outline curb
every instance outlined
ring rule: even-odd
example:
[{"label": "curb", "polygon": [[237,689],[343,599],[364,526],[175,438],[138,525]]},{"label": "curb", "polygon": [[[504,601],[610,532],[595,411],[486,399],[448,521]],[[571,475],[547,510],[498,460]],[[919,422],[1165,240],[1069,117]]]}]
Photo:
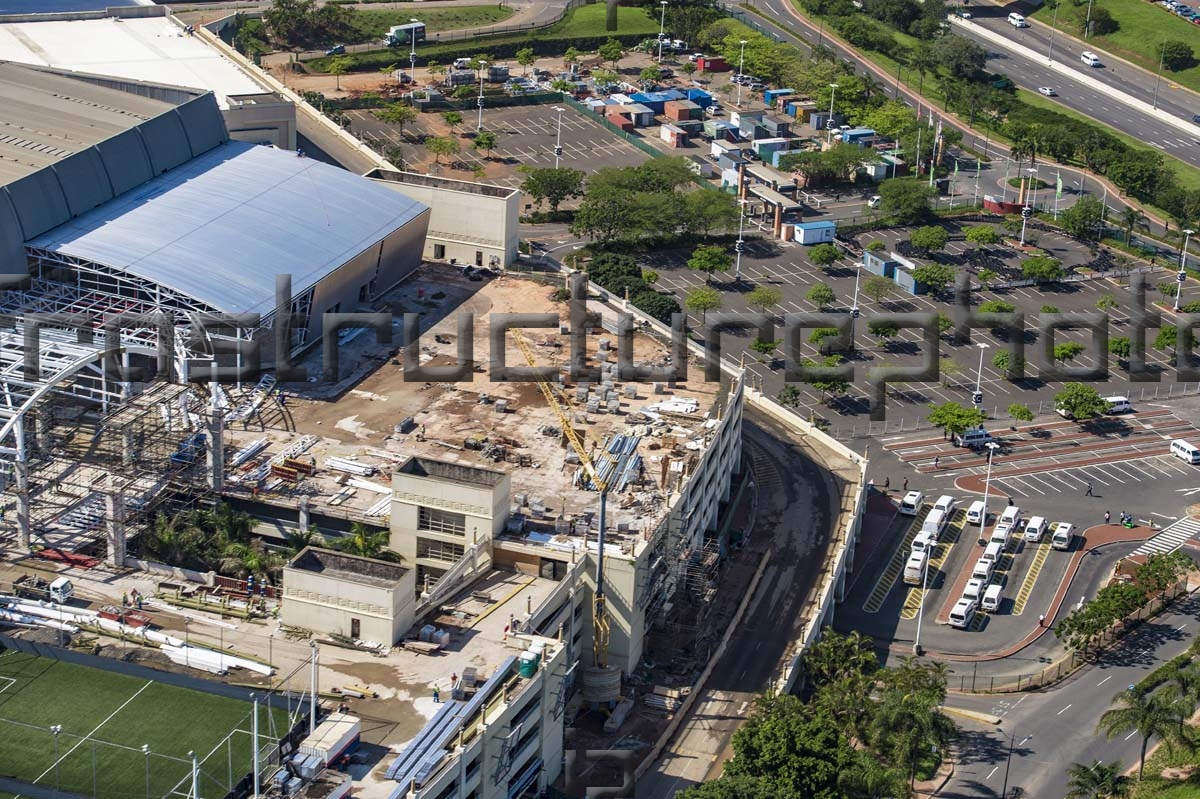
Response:
[{"label": "curb", "polygon": [[969,710],[947,706],[944,706],[940,709],[945,713],[959,716],[967,719],[994,726],[1001,725],[1001,718],[996,716]]}]

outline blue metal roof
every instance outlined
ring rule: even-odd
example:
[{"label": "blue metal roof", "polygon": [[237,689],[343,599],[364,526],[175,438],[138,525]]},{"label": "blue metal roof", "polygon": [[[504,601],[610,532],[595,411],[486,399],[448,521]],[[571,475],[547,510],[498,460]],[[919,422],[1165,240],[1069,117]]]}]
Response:
[{"label": "blue metal roof", "polygon": [[28,242],[32,246],[102,264],[173,289],[223,312],[273,312],[276,274],[291,273],[293,294],[299,294],[425,211],[426,206],[350,172],[293,153],[231,140]]},{"label": "blue metal roof", "polygon": [[815,221],[817,222],[798,223],[794,226],[799,229],[810,230],[826,229],[831,228],[836,228],[836,223],[832,221]]}]

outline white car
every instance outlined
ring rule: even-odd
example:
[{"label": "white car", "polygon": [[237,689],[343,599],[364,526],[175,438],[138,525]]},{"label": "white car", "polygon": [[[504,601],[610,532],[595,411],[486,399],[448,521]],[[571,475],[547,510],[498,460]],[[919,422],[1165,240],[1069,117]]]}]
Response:
[{"label": "white car", "polygon": [[972,12],[964,10],[957,11],[957,16],[962,19],[966,19],[968,20],[973,18]]},{"label": "white car", "polygon": [[1056,92],[1053,88],[1049,87],[1039,87],[1037,90],[1039,93],[1045,96],[1050,97],[1056,96]]},{"label": "white car", "polygon": [[868,201],[867,206],[873,209],[879,207],[882,199],[880,195],[873,195]]}]

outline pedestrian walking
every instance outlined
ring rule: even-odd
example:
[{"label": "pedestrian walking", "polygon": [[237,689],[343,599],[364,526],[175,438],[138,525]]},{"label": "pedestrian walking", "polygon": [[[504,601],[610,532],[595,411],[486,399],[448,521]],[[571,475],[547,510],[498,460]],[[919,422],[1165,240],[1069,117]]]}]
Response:
[{"label": "pedestrian walking", "polygon": [[458,680],[458,676],[456,672],[453,672],[451,678],[451,682],[452,686],[457,684]]},{"label": "pedestrian walking", "polygon": [[1040,613],[1039,618],[1039,627],[1044,627],[1045,621],[1045,615]]},{"label": "pedestrian walking", "polygon": [[433,700],[435,704],[440,703],[440,689],[436,686],[434,686],[433,691]]},{"label": "pedestrian walking", "polygon": [[1104,518],[1105,524],[1109,524],[1111,516],[1110,512],[1106,510],[1104,514]]},{"label": "pedestrian walking", "polygon": [[1090,497],[1094,497],[1093,489],[1093,485],[1091,482],[1087,482],[1085,496]]},{"label": "pedestrian walking", "polygon": [[885,492],[890,488],[890,476],[885,476],[884,488]]},{"label": "pedestrian walking", "polygon": [[935,456],[933,463],[933,467],[935,470],[938,469],[940,460],[940,456]]},{"label": "pedestrian walking", "polygon": [[1013,498],[1009,495],[1007,504],[1010,507],[1014,506],[1014,502]]},{"label": "pedestrian walking", "polygon": [[909,491],[908,490],[908,479],[906,476],[903,480],[902,485],[902,490],[905,492]]}]

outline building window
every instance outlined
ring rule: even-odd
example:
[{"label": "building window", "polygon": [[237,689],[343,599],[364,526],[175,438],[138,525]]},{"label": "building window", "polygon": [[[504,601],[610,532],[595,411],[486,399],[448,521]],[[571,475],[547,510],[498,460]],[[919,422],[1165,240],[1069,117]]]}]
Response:
[{"label": "building window", "polygon": [[416,558],[432,559],[451,563],[455,563],[463,556],[465,548],[463,545],[418,537],[416,544]]},{"label": "building window", "polygon": [[419,506],[418,529],[437,533],[461,536],[465,536],[465,515]]},{"label": "building window", "polygon": [[444,260],[445,256],[445,245],[441,244],[434,244],[433,251],[433,256],[435,259]]}]

